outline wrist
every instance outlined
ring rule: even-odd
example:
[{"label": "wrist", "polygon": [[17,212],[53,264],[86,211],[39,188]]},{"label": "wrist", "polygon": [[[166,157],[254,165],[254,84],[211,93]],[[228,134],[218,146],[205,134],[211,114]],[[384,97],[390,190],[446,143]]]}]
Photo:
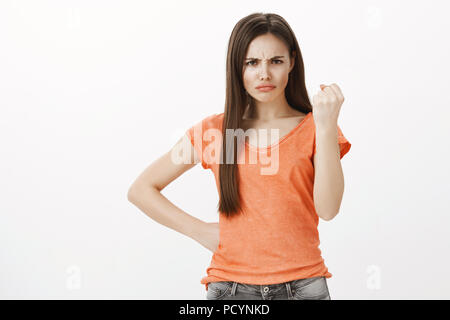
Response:
[{"label": "wrist", "polygon": [[316,125],[315,130],[317,135],[322,135],[337,134],[337,127],[338,129],[337,123],[326,123],[328,124],[324,124]]}]

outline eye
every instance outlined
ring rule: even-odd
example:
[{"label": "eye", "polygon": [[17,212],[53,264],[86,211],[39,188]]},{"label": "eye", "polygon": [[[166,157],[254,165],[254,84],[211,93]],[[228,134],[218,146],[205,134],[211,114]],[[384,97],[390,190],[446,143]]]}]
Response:
[{"label": "eye", "polygon": [[[252,65],[253,67],[253,64],[250,64],[257,61],[253,60],[252,60],[248,62],[247,61],[246,65]],[[275,61],[280,62],[275,64],[282,64],[283,62],[283,61],[278,59],[275,59],[271,61]]]}]

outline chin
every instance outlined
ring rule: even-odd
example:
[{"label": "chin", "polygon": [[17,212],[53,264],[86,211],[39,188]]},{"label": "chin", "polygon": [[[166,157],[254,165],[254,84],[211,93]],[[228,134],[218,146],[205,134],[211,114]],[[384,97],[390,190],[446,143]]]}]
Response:
[{"label": "chin", "polygon": [[274,100],[278,97],[278,94],[275,92],[263,93],[259,92],[254,95],[256,96],[253,96],[254,99],[261,102],[270,102]]}]

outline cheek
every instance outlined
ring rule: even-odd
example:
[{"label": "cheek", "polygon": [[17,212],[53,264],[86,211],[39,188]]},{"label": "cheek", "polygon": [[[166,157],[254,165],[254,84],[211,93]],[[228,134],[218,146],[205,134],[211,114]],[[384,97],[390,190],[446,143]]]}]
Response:
[{"label": "cheek", "polygon": [[288,70],[280,70],[280,74],[279,72],[277,79],[278,77],[279,82],[285,85],[287,84],[289,79],[289,75]]},{"label": "cheek", "polygon": [[251,87],[253,82],[255,81],[255,73],[251,71],[247,70],[246,70],[243,75],[243,80],[245,87]]},{"label": "cheek", "polygon": [[288,82],[288,74],[284,72],[286,71],[280,70],[274,70],[271,74],[271,78],[272,78],[270,82],[271,82],[277,86],[277,89],[275,90],[283,90],[286,86]]}]

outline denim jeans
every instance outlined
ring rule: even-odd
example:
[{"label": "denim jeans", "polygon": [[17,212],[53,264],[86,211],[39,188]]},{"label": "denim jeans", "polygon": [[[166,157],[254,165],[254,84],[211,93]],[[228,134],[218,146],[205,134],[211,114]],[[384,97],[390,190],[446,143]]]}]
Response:
[{"label": "denim jeans", "polygon": [[331,300],[325,276],[321,276],[303,279],[299,279],[282,283],[266,285],[261,285],[247,284],[230,281],[210,282],[208,285],[208,290],[206,296],[207,300]]}]

